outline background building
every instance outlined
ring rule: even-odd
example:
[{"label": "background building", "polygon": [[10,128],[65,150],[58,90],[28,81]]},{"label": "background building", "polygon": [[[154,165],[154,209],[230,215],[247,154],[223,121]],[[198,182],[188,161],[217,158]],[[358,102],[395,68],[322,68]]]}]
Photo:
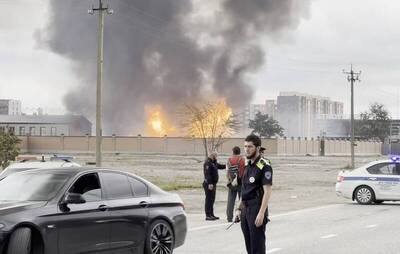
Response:
[{"label": "background building", "polygon": [[272,119],[277,119],[277,104],[276,100],[266,100],[265,104],[266,110],[265,112],[268,116],[274,118]]},{"label": "background building", "polygon": [[400,138],[400,120],[394,119],[391,122],[390,129],[391,127],[390,134],[392,136],[396,136]]},{"label": "background building", "polygon": [[17,100],[1,99],[0,100],[0,115],[21,115],[21,101]]},{"label": "background building", "polygon": [[314,137],[319,136],[323,133],[329,136],[330,134],[328,130],[324,128],[324,124],[319,120],[343,119],[343,103],[329,100],[329,98],[295,92],[281,92],[277,99],[277,118],[280,124],[284,129],[285,136],[292,137]]},{"label": "background building", "polygon": [[239,131],[236,136],[240,136],[243,137],[248,135],[251,131],[248,127],[249,125],[250,120],[254,120],[257,113],[258,112],[263,113],[261,114],[266,114],[266,105],[264,104],[250,104],[241,112],[237,113],[237,119],[239,123]]},{"label": "background building", "polygon": [[29,135],[34,136],[58,136],[62,135],[69,136],[76,136],[91,135],[92,131],[92,124],[86,117],[77,115],[61,115],[63,116],[55,115],[22,115],[18,116],[0,115],[0,131],[8,131],[21,136]]}]

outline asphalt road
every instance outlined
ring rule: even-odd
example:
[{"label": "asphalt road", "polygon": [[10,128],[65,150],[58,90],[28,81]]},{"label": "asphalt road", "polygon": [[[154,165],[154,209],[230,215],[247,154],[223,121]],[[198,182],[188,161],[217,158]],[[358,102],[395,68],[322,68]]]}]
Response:
[{"label": "asphalt road", "polygon": [[[363,254],[367,253],[376,254],[395,254],[400,253],[400,202],[396,203],[389,202],[378,205],[363,206],[352,203],[341,204],[307,209],[271,216],[271,222],[267,227],[267,245],[268,253],[287,254],[309,254],[316,253],[320,254],[341,253]],[[239,225],[235,225],[226,231],[228,224],[221,220],[216,222],[204,222],[202,216],[188,215],[189,225],[189,230],[185,245],[175,250],[175,254],[199,253],[203,254],[219,253],[245,253],[244,241]]]}]

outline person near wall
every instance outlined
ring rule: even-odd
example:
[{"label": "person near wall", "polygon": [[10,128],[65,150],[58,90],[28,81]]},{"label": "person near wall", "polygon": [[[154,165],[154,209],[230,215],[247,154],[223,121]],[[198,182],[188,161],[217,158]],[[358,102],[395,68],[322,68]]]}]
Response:
[{"label": "person near wall", "polygon": [[209,155],[204,163],[203,168],[204,176],[203,187],[205,194],[205,210],[206,220],[217,220],[220,218],[214,215],[214,205],[216,193],[217,184],[219,179],[218,169],[225,169],[227,165],[219,164],[217,161],[217,156],[218,156],[217,152],[213,151]]}]

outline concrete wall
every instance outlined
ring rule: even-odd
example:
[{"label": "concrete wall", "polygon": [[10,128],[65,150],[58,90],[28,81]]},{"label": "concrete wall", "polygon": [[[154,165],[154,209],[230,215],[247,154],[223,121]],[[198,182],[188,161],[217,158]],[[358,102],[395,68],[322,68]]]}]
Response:
[{"label": "concrete wall", "polygon": [[[317,139],[277,139],[278,147],[278,155],[304,155],[308,154],[313,155],[319,155],[320,151],[320,145],[321,141]],[[337,139],[329,139],[325,141],[325,155],[350,155],[350,141]],[[378,142],[362,141],[356,141],[355,153],[359,155],[377,155],[381,154],[382,143]]]},{"label": "concrete wall", "polygon": [[[103,151],[107,153],[154,153],[177,154],[204,154],[202,139],[198,139],[179,137],[123,137],[109,136],[103,138]],[[93,153],[95,150],[95,137],[87,136],[77,136],[73,137],[69,136],[48,137],[30,136],[19,137],[22,141],[20,146],[23,153]],[[320,140],[316,139],[262,139],[263,146],[267,148],[267,154],[274,155],[319,155],[320,149]],[[325,140],[325,155],[350,155],[350,141],[342,140]],[[378,142],[374,142],[358,141],[355,150],[357,155],[370,155],[381,154],[382,148],[382,144]],[[218,152],[230,155],[232,147],[237,146],[243,149],[244,143],[244,138],[230,138],[224,140],[224,143],[219,147]]]}]

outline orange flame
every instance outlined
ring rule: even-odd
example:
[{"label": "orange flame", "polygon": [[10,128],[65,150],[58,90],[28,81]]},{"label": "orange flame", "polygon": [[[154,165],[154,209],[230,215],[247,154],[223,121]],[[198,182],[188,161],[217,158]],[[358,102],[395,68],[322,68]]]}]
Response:
[{"label": "orange flame", "polygon": [[161,136],[170,135],[174,133],[175,131],[175,127],[171,124],[170,123],[168,119],[163,112],[162,109],[161,105],[153,105],[151,106],[147,106],[146,105],[145,110],[147,114],[147,119],[146,134],[150,136]]},{"label": "orange flame", "polygon": [[207,113],[206,117],[202,121],[202,128],[199,128],[200,124],[198,121],[192,123],[191,130],[191,134],[196,137],[202,137],[203,135],[208,138],[209,137],[214,137],[219,135],[226,136],[230,136],[234,133],[230,126],[226,124],[229,119],[231,119],[233,113],[231,108],[226,103],[225,99],[219,99],[219,100],[207,106]]}]

